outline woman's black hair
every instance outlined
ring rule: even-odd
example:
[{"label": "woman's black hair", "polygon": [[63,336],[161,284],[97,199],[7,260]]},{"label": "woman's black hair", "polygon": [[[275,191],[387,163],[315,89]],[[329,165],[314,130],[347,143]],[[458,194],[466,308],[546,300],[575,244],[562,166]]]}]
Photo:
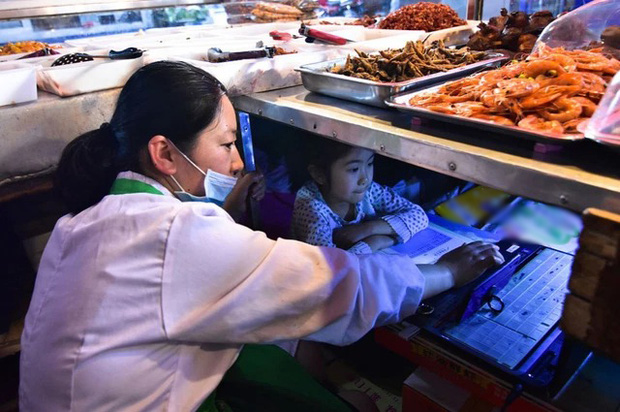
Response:
[{"label": "woman's black hair", "polygon": [[140,172],[140,154],[154,135],[162,135],[169,139],[185,154],[191,150],[200,132],[213,122],[219,113],[221,100],[227,91],[216,78],[200,69],[183,62],[161,61],[144,66],[132,75],[121,92],[110,124],[105,123],[98,129],[86,133],[73,140],[63,151],[55,177],[55,185],[61,198],[71,213],[77,213],[99,202],[109,191],[116,176],[120,171],[129,170]]}]

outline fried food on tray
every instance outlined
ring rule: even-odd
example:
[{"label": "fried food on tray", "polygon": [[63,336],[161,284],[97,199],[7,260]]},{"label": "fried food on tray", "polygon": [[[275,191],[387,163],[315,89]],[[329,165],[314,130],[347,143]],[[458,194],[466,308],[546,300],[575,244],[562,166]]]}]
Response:
[{"label": "fried food on tray", "polygon": [[471,52],[466,49],[447,49],[442,41],[433,42],[432,46],[426,46],[420,41],[415,42],[407,42],[405,48],[380,51],[378,55],[370,55],[357,50],[358,57],[348,56],[345,64],[341,66],[336,66],[330,71],[333,73],[380,82],[399,82],[439,72],[446,71],[482,60],[487,56],[482,52]]},{"label": "fried food on tray", "polygon": [[505,125],[511,125],[544,134],[559,135],[579,133],[578,128],[579,124],[591,117],[612,78],[620,69],[620,61],[596,52],[581,50],[568,51],[562,48],[552,48],[544,46],[526,61],[511,63],[499,69],[484,72],[445,84],[438,91],[419,93],[410,99],[409,104],[442,113],[479,119]]},{"label": "fried food on tray", "polygon": [[283,55],[294,54],[298,53],[297,50],[293,50],[287,51],[286,49],[279,47],[276,46],[274,55]]},{"label": "fried food on tray", "polygon": [[303,12],[295,7],[284,4],[276,3],[259,2],[251,12],[259,21],[292,21],[301,19]]},{"label": "fried food on tray", "polygon": [[46,43],[35,41],[20,41],[22,42],[8,43],[0,48],[0,55],[6,55],[22,53],[29,53],[41,50],[45,48],[55,48]]},{"label": "fried food on tray", "polygon": [[521,12],[514,12],[509,14],[505,8],[502,8],[500,16],[490,18],[488,25],[482,22],[478,25],[479,31],[470,36],[467,46],[475,50],[504,49],[516,52],[530,53],[539,35],[546,26],[554,20],[552,13],[548,11],[543,11],[537,12],[531,15]]},{"label": "fried food on tray", "polygon": [[437,4],[426,2],[418,3],[404,6],[394,12],[390,13],[386,18],[379,23],[379,29],[410,30],[415,30],[434,31],[449,28],[466,24],[451,7],[443,4]]},{"label": "fried food on tray", "polygon": [[327,21],[320,21],[319,24],[322,25],[338,25],[359,26],[370,27],[376,25],[377,18],[373,16],[364,15],[363,17],[350,22],[342,23],[338,23]]}]

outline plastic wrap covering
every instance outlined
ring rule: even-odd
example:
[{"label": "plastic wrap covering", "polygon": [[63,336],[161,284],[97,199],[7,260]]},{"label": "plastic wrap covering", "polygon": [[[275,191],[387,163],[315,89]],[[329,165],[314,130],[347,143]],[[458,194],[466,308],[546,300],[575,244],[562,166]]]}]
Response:
[{"label": "plastic wrap covering", "polygon": [[615,145],[620,149],[620,72],[615,75],[604,96],[600,103],[598,108],[591,119],[588,123],[586,128],[585,135],[590,138],[603,143]]},{"label": "plastic wrap covering", "polygon": [[535,46],[534,51],[544,46],[553,47],[563,47],[567,49],[584,49],[603,46],[616,49],[620,48],[620,0],[598,0],[583,6],[557,19],[546,27],[540,36]]}]

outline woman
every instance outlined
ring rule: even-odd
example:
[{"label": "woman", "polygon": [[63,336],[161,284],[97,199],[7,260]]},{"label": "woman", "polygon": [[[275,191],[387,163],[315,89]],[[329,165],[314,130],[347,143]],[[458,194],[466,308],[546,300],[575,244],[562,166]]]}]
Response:
[{"label": "woman", "polygon": [[[243,164],[235,146],[236,121],[234,110],[219,81],[201,70],[179,62],[157,62],[137,70],[122,90],[111,123],[79,137],[65,149],[58,168],[57,185],[71,212],[58,221],[43,256],[22,340],[20,403],[22,410],[194,410],[213,392],[238,355],[244,343],[279,342],[301,338],[341,345],[355,341],[374,326],[394,322],[415,312],[419,300],[471,279],[501,258],[492,246],[473,243],[452,253],[438,265],[417,267],[407,257],[379,256],[357,257],[338,249],[316,247],[289,240],[274,240],[235,223],[231,217],[242,215],[247,194],[260,198],[262,189],[259,175],[241,175]],[[239,177],[229,196],[230,177]]]}]

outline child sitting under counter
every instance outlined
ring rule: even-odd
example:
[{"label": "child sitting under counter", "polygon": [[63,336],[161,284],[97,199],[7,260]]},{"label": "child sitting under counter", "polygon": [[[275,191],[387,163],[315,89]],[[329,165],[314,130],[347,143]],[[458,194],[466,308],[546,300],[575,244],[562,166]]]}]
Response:
[{"label": "child sitting under counter", "polygon": [[422,208],[398,195],[392,189],[373,182],[374,152],[368,149],[356,147],[329,140],[321,140],[311,151],[308,169],[311,179],[297,192],[292,219],[293,236],[297,239],[318,246],[338,247],[357,254],[371,253],[397,244],[406,242],[415,234],[428,226],[428,218]]}]

